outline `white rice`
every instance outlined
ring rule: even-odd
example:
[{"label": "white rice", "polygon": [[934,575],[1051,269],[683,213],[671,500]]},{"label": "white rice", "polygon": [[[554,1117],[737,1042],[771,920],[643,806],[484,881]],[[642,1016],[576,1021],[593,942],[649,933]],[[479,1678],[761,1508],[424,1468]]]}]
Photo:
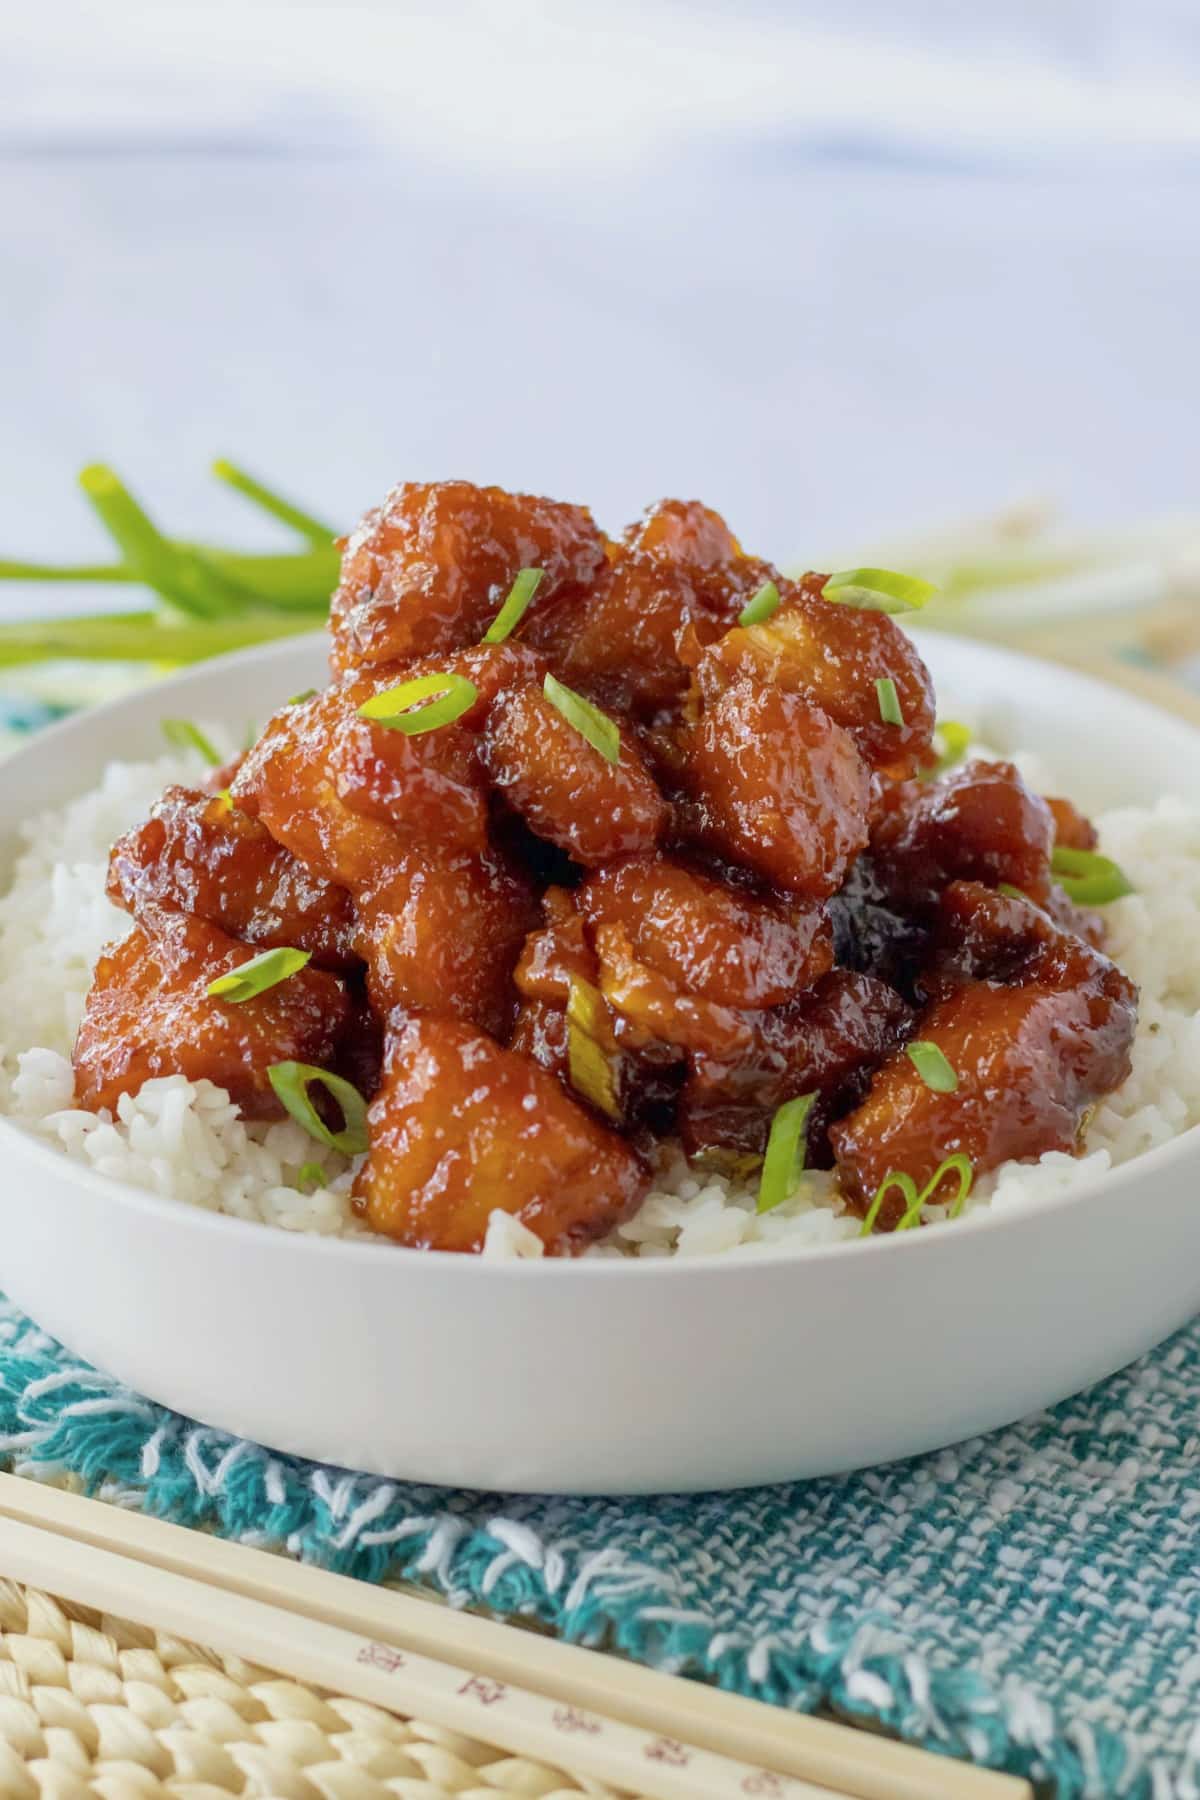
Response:
[{"label": "white rice", "polygon": [[[246,1124],[221,1088],[176,1076],[147,1082],[137,1096],[122,1097],[115,1117],[74,1108],[69,1054],[98,951],[130,924],[103,894],[108,850],[115,836],[142,818],[169,781],[195,779],[199,766],[188,756],[149,763],[109,765],[99,786],[60,811],[28,823],[11,887],[0,904],[0,1112],[96,1172],[178,1201],[295,1231],[366,1236],[349,1209],[353,1167],[334,1152],[322,1150],[294,1123]],[[1082,1158],[1052,1152],[1035,1163],[1009,1164],[977,1184],[967,1208],[1032,1205],[1176,1135],[1200,1119],[1200,809],[1168,798],[1151,808],[1114,811],[1097,820],[1103,849],[1123,866],[1138,891],[1107,909],[1111,952],[1142,989],[1131,1079],[1094,1114]],[[666,1147],[651,1191],[636,1215],[589,1253],[592,1257],[761,1254],[825,1244],[855,1235],[859,1221],[843,1215],[829,1175],[811,1173],[794,1199],[761,1218],[755,1211],[756,1185],[690,1170],[676,1148]],[[483,1254],[500,1260],[542,1255],[541,1242],[514,1218],[495,1212]],[[316,1161],[328,1184],[306,1195],[295,1186],[301,1166]],[[1021,758],[1026,774],[1040,780],[1032,759]]]}]

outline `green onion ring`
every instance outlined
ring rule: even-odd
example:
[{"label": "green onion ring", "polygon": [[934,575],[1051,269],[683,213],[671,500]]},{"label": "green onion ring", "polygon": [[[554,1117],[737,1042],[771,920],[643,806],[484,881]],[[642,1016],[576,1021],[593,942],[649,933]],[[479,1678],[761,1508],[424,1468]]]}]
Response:
[{"label": "green onion ring", "polygon": [[1118,865],[1110,859],[1096,852],[1057,845],[1052,852],[1051,867],[1053,875],[1072,901],[1083,906],[1103,905],[1134,892],[1133,886]]},{"label": "green onion ring", "polygon": [[919,578],[883,569],[858,568],[835,573],[828,578],[822,591],[824,598],[857,609],[895,614],[919,610],[938,592],[934,585]]},{"label": "green onion ring", "polygon": [[919,1194],[913,1177],[898,1171],[889,1171],[877,1190],[858,1235],[864,1237],[871,1234],[883,1200],[891,1188],[897,1188],[905,1200],[905,1211],[895,1229],[910,1229],[918,1223],[923,1208],[933,1197],[944,1178],[951,1173],[956,1174],[959,1182],[958,1191],[947,1215],[949,1219],[957,1219],[972,1188],[974,1171],[968,1157],[962,1152],[950,1155],[940,1164]]},{"label": "green onion ring", "polygon": [[457,673],[447,672],[417,677],[383,693],[374,696],[357,709],[357,716],[389,730],[397,730],[409,736],[423,734],[454,722],[474,706],[479,693],[474,683]]},{"label": "green onion ring", "polygon": [[[348,1156],[355,1155],[368,1149],[367,1103],[357,1089],[348,1081],[324,1069],[294,1061],[284,1061],[271,1066],[267,1072],[272,1089],[291,1117],[315,1140]],[[321,1084],[341,1109],[344,1120],[343,1130],[331,1132],[316,1112],[308,1095],[308,1088],[314,1082]]]}]

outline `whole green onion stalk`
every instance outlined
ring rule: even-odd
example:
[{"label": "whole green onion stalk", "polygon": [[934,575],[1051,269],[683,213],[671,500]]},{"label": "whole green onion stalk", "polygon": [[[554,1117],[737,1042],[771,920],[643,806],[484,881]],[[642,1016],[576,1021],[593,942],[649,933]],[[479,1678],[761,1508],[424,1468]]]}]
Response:
[{"label": "whole green onion stalk", "polygon": [[118,555],[112,562],[69,565],[0,559],[0,579],[139,585],[151,591],[152,609],[120,613],[102,612],[58,619],[0,622],[0,667],[60,659],[181,664],[321,627],[327,619],[330,595],[338,579],[337,529],[307,512],[228,460],[215,461],[212,472],[232,490],[296,533],[304,547],[294,552],[255,554],[166,536],[118,476],[106,465],[90,465],[78,476],[81,489],[113,541]]}]

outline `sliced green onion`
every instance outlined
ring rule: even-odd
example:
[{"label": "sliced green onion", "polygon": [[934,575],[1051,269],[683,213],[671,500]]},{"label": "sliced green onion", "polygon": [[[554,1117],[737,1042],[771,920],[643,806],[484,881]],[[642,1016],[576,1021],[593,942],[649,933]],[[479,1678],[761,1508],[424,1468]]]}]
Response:
[{"label": "sliced green onion", "polygon": [[1135,892],[1133,886],[1118,865],[1110,859],[1094,851],[1055,846],[1051,859],[1051,871],[1072,902],[1086,906],[1102,905]]},{"label": "sliced green onion", "polygon": [[568,1074],[572,1086],[597,1109],[613,1120],[620,1120],[622,1113],[614,1059],[595,1038],[605,1006],[602,996],[592,984],[579,978],[572,978],[568,990],[567,1021]]},{"label": "sliced green onion", "polygon": [[620,733],[617,724],[602,711],[585,698],[547,674],[544,679],[543,694],[569,724],[581,734],[589,744],[611,763],[618,764],[620,759]]},{"label": "sliced green onion", "polygon": [[817,1097],[814,1091],[782,1103],[775,1113],[770,1130],[760,1181],[756,1210],[760,1215],[773,1210],[794,1194],[806,1161],[808,1119]]},{"label": "sliced green onion", "polygon": [[906,1053],[924,1084],[934,1092],[949,1093],[956,1091],[958,1084],[958,1075],[939,1046],[931,1041],[914,1040],[906,1046]]},{"label": "sliced green onion", "polygon": [[457,673],[445,672],[415,678],[372,698],[357,709],[359,717],[388,729],[401,731],[406,735],[419,735],[455,722],[475,704],[479,693],[475,684]]},{"label": "sliced green onion", "polygon": [[289,526],[318,547],[327,547],[339,534],[334,528],[319,520],[272,491],[232,463],[223,458],[213,461],[212,473],[272,516]]},{"label": "sliced green onion", "polygon": [[[271,1066],[267,1072],[271,1086],[288,1113],[315,1140],[348,1156],[364,1152],[368,1148],[367,1103],[351,1082],[321,1068],[294,1061],[284,1061]],[[322,1086],[341,1109],[344,1121],[343,1128],[337,1132],[330,1131],[315,1110],[308,1094],[308,1087],[315,1082]]]},{"label": "sliced green onion", "polygon": [[295,1185],[301,1192],[310,1193],[326,1185],[326,1171],[317,1161],[308,1161],[301,1166],[297,1173]]},{"label": "sliced green onion", "polygon": [[193,749],[199,752],[212,767],[219,767],[225,759],[217,750],[210,740],[193,721],[182,719],[168,718],[161,721],[162,732],[168,743],[178,749]]},{"label": "sliced green onion", "polygon": [[959,1217],[973,1182],[973,1168],[965,1153],[953,1153],[941,1163],[923,1189],[918,1192],[914,1179],[901,1171],[890,1171],[878,1188],[858,1234],[867,1237],[872,1231],[885,1197],[894,1187],[905,1200],[905,1210],[895,1229],[910,1229],[918,1223],[923,1209],[935,1195],[942,1181],[951,1173],[958,1176],[958,1190],[947,1215],[951,1220]]},{"label": "sliced green onion", "polygon": [[299,705],[316,696],[318,689],[311,687],[290,696],[284,704],[288,707]]},{"label": "sliced green onion", "polygon": [[233,803],[231,789],[228,787],[223,787],[217,791],[215,798],[220,802],[225,811],[232,812],[233,808]]},{"label": "sliced green onion", "polygon": [[738,625],[743,627],[761,623],[771,617],[781,604],[781,596],[775,583],[768,579],[756,592],[738,615]]},{"label": "sliced green onion", "polygon": [[973,735],[969,727],[957,721],[947,720],[936,725],[936,736],[941,740],[942,750],[929,774],[930,778],[942,774],[963,760]]},{"label": "sliced green onion", "polygon": [[881,569],[858,568],[832,574],[827,580],[822,591],[825,598],[858,609],[895,614],[922,609],[938,590],[934,585],[919,578]]},{"label": "sliced green onion", "polygon": [[889,1191],[894,1188],[900,1192],[904,1200],[907,1214],[917,1202],[918,1196],[915,1181],[905,1173],[890,1170],[878,1187],[863,1222],[859,1235],[864,1237],[870,1235],[884,1200]]},{"label": "sliced green onion", "polygon": [[997,884],[997,892],[1007,897],[1032,904],[1029,897],[1021,888],[1008,883],[1002,882]]},{"label": "sliced green onion", "polygon": [[526,568],[519,572],[495,618],[482,639],[485,644],[497,644],[507,639],[522,619],[543,579],[544,571],[537,568]]},{"label": "sliced green onion", "polygon": [[240,1004],[269,990],[303,969],[311,960],[311,952],[285,947],[276,947],[263,952],[209,983],[206,990],[208,996]]},{"label": "sliced green onion", "polygon": [[904,726],[904,717],[894,679],[889,677],[877,679],[874,684],[876,690],[879,714],[881,722],[897,726]]}]

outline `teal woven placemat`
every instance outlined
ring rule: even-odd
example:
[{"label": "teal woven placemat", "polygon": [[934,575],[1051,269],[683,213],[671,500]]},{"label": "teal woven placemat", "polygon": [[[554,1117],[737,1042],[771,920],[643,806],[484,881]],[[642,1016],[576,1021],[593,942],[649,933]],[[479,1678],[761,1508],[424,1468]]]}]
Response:
[{"label": "teal woven placemat", "polygon": [[617,1648],[636,1659],[802,1711],[825,1705],[882,1723],[915,1743],[1032,1777],[1060,1795],[1195,1800],[1200,1784],[1200,1322],[1090,1393],[1012,1428],[920,1459],[852,1476],[721,1495],[620,1501],[492,1496],[401,1484],[275,1455],[162,1410],[77,1360],[0,1301],[0,1452],[20,1474],[79,1476],[93,1492],[372,1581],[397,1575],[503,1617],[534,1617],[568,1640]]}]

